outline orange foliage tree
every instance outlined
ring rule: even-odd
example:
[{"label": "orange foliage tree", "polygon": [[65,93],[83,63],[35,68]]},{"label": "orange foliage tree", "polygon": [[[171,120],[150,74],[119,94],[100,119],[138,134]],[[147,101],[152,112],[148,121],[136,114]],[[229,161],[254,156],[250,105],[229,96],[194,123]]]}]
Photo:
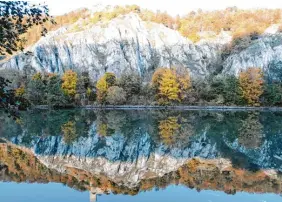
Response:
[{"label": "orange foliage tree", "polygon": [[246,100],[249,105],[255,106],[259,106],[259,99],[260,97],[263,93],[263,82],[264,84],[263,77],[262,69],[253,67],[254,68],[249,68],[245,71],[242,71],[239,75],[239,83],[241,90],[243,94],[243,98]]}]

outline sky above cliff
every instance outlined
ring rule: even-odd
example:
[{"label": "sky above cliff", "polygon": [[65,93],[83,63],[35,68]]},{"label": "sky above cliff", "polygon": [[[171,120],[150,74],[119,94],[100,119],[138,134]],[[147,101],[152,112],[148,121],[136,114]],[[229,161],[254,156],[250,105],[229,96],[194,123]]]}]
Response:
[{"label": "sky above cliff", "polygon": [[210,10],[223,9],[227,7],[236,6],[239,8],[249,9],[256,8],[282,8],[282,1],[276,0],[267,0],[269,1],[261,0],[198,0],[194,1],[182,0],[102,0],[42,0],[35,0],[38,2],[44,2],[48,4],[52,15],[60,15],[79,8],[84,7],[91,7],[96,4],[111,5],[126,5],[137,4],[143,8],[147,8],[153,10],[157,10],[166,11],[172,15],[178,14],[182,15],[192,10],[196,10],[200,8],[204,10]]}]

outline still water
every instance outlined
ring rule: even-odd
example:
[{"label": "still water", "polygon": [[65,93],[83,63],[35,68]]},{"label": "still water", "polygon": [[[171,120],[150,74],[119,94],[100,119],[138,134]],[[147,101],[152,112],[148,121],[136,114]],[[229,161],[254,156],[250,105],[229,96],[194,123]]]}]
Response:
[{"label": "still water", "polygon": [[128,110],[108,110],[104,111],[82,110],[60,110],[56,111],[39,111],[22,113],[20,119],[14,121],[0,113],[0,192],[1,202],[63,202],[82,201],[153,202],[227,202],[282,202],[282,112],[250,111],[222,111]]}]

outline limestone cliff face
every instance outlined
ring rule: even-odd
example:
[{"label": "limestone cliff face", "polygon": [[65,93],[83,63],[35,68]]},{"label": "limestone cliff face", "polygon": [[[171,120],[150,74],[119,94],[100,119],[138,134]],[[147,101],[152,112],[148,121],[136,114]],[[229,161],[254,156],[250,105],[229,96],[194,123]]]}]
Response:
[{"label": "limestone cliff face", "polygon": [[0,68],[12,68],[21,70],[27,67],[31,67],[39,71],[43,71],[62,73],[68,69],[73,69],[77,71],[89,71],[92,79],[95,80],[106,72],[113,72],[118,75],[124,72],[128,72],[132,71],[139,72],[141,76],[145,77],[151,74],[158,67],[183,66],[189,68],[193,77],[204,77],[213,74],[233,74],[238,75],[239,72],[249,67],[260,67],[268,74],[275,79],[279,77],[282,69],[282,34],[280,34],[271,27],[267,29],[265,34],[240,51],[230,55],[226,58],[221,57],[224,46],[230,43],[232,39],[231,35],[227,32],[222,32],[218,35],[207,36],[199,42],[195,44],[185,37],[181,36],[179,32],[168,28],[163,25],[150,22],[143,22],[136,13],[131,13],[126,15],[118,17],[108,22],[100,22],[94,25],[89,23],[86,27],[80,20],[74,24],[63,27],[55,31],[49,33],[47,37],[41,38],[34,46],[30,47],[26,50],[26,54],[22,53],[14,56],[11,59],[0,64]]},{"label": "limestone cliff face", "polygon": [[38,41],[34,46],[27,49],[28,53],[16,55],[11,59],[2,64],[2,68],[8,68],[23,69],[28,66],[34,67],[37,71],[45,71],[61,73],[67,69],[73,69],[79,71],[89,71],[92,78],[96,80],[99,76],[107,71],[113,72],[118,75],[125,71],[137,71],[143,76],[149,75],[158,67],[167,67],[180,65],[189,68],[193,75],[201,77],[211,74],[216,70],[221,60],[221,50],[224,44],[229,42],[232,38],[226,33],[222,33],[212,40],[203,40],[196,44],[181,36],[179,32],[170,29],[162,25],[150,22],[145,22],[141,20],[137,14],[131,13],[124,16],[120,16],[106,23],[99,23],[95,25],[89,25],[82,28],[78,28],[82,24],[78,21],[76,24],[67,26],[50,33],[45,37]]},{"label": "limestone cliff face", "polygon": [[273,34],[271,35],[267,35],[260,38],[254,41],[250,46],[238,53],[230,55],[223,63],[223,74],[233,74],[237,75],[242,70],[244,70],[249,67],[258,67],[262,68],[265,73],[269,75],[273,79],[278,79],[281,75],[282,65],[281,67],[282,61],[282,34]]}]

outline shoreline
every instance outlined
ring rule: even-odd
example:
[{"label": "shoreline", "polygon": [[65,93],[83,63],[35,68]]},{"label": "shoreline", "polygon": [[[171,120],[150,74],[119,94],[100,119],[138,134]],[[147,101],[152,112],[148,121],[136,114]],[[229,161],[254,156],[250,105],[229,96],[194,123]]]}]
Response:
[{"label": "shoreline", "polygon": [[[193,106],[189,105],[165,106],[161,106],[141,105],[106,105],[102,106],[92,105],[87,105],[85,106],[81,106],[70,108],[68,109],[87,109],[108,110],[199,110],[220,111],[241,111],[245,110],[250,111],[282,111],[282,107],[260,107],[240,106]],[[45,110],[50,108],[46,105],[39,105],[41,106],[36,106],[32,109],[43,109]],[[64,109],[66,108],[57,108],[57,110]]]}]

